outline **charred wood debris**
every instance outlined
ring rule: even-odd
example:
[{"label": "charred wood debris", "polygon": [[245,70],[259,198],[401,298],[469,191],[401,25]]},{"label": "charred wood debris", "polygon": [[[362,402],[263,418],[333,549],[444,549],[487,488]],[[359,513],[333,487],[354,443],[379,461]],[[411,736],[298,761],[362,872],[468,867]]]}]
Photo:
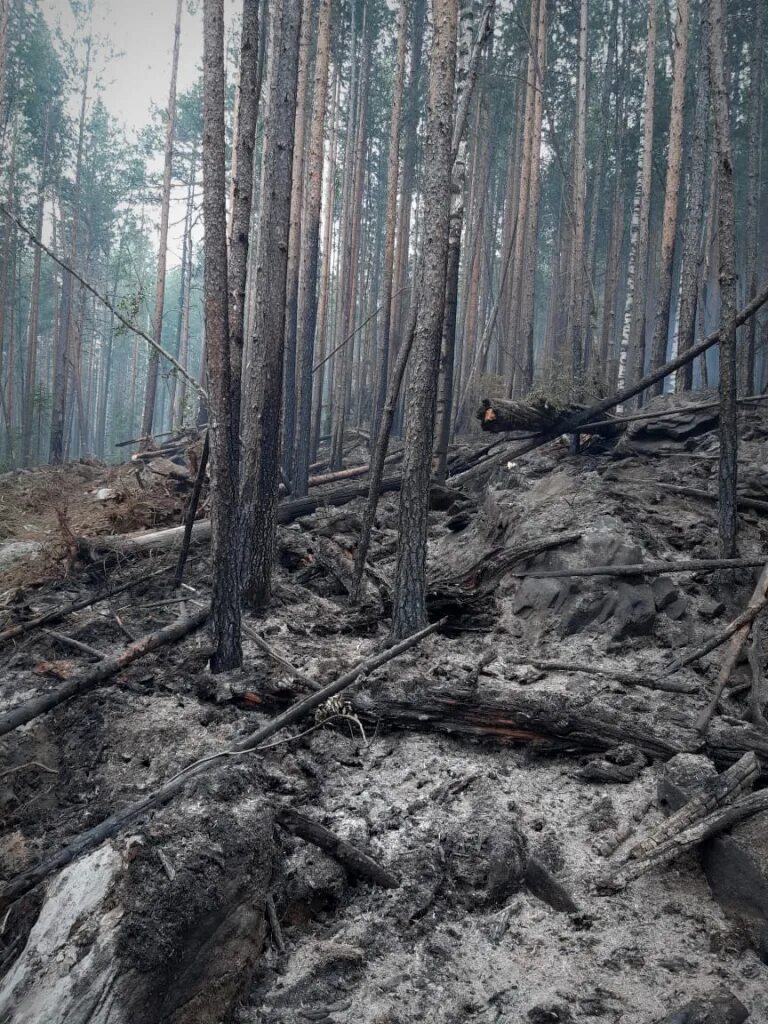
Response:
[{"label": "charred wood debris", "polygon": [[[326,999],[325,1020],[349,1020],[338,978],[359,979],[376,949],[317,937],[311,969],[284,992],[275,980],[307,931],[340,912],[345,892],[371,889],[364,906],[422,935],[428,921],[452,934],[441,904],[481,913],[495,948],[516,925],[514,894],[523,893],[579,936],[599,928],[599,909],[643,886],[666,885],[670,870],[705,874],[713,896],[740,936],[741,989],[732,964],[717,983],[679,966],[673,984],[658,988],[655,1015],[614,989],[516,1003],[508,989],[450,1019],[527,1020],[719,1021],[767,1020],[768,998],[756,996],[768,961],[768,734],[762,638],[768,594],[768,490],[764,475],[768,416],[758,397],[740,403],[739,556],[716,558],[717,399],[701,393],[654,398],[638,415],[601,414],[560,435],[584,410],[549,403],[484,400],[476,415],[483,431],[503,438],[467,438],[450,449],[447,485],[432,487],[428,630],[392,648],[386,641],[395,550],[401,448],[392,442],[360,597],[352,604],[355,547],[367,485],[367,436],[351,435],[344,469],[329,473],[326,460],[311,466],[309,497],[295,499],[283,482],[273,608],[264,619],[243,619],[248,667],[219,677],[207,672],[208,569],[207,442],[198,432],[125,442],[136,450],[119,471],[92,463],[81,505],[116,510],[139,494],[160,511],[139,530],[115,511],[90,535],[65,516],[49,540],[24,547],[14,536],[0,546],[3,565],[38,569],[2,595],[1,799],[4,825],[0,849],[0,1020],[29,1020],[55,989],[61,962],[78,942],[88,952],[71,971],[94,1016],[87,1016],[69,989],[70,1020],[112,1020],[102,1001],[116,998],[139,1021],[228,1019],[244,996],[262,1008],[241,1020],[300,1020],[297,1007]],[[415,762],[410,770],[433,804],[439,824],[425,831],[412,805],[414,841],[402,859],[383,822],[329,810],[327,776],[346,766],[374,776],[400,735],[437,743],[450,767],[440,781]],[[541,824],[523,792],[506,808],[493,757],[515,757],[530,770],[556,765],[606,813],[595,829],[592,862],[569,867],[569,834],[558,828],[556,857],[536,840]],[[67,913],[68,905],[90,922],[91,933],[46,939],[40,921]],[[519,441],[550,437],[534,454],[513,457]],[[42,470],[9,474],[9,486],[24,490]],[[112,976],[98,957],[109,950]]]}]

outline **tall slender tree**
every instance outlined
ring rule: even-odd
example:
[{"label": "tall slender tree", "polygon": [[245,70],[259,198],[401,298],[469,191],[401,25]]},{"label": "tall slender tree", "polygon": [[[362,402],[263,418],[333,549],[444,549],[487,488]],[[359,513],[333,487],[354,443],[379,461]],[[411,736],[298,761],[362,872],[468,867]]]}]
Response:
[{"label": "tall slender tree", "polygon": [[737,524],[736,492],[738,443],[737,424],[736,287],[735,225],[732,144],[725,67],[725,28],[726,10],[724,0],[707,0],[709,19],[709,68],[711,95],[714,114],[717,162],[720,308],[719,361],[719,398],[720,451],[718,481],[719,485],[719,533],[721,557],[730,558],[736,555]]},{"label": "tall slender tree", "polygon": [[243,518],[242,573],[244,599],[249,607],[262,610],[270,601],[279,478],[279,451],[281,423],[287,265],[301,6],[300,0],[278,0],[271,6],[270,33],[268,48],[268,82],[264,128],[260,214],[261,226],[256,259],[254,317],[244,370],[243,449],[241,505]]},{"label": "tall slender tree", "polygon": [[432,0],[432,39],[427,107],[427,130],[423,187],[425,232],[422,277],[410,379],[399,522],[399,534],[393,606],[393,637],[403,638],[426,624],[426,549],[431,461],[434,431],[434,412],[443,318],[450,209],[450,186],[452,157],[453,99],[456,60],[457,0]]},{"label": "tall slender tree", "polygon": [[[169,222],[173,159],[174,133],[176,118],[176,98],[183,0],[177,0],[168,105],[165,118],[164,162],[155,289],[155,298],[151,330],[153,338],[161,340],[162,334],[165,293]],[[142,434],[151,435],[154,423],[159,362],[159,354],[156,349],[151,349],[149,357],[142,420]]]}]

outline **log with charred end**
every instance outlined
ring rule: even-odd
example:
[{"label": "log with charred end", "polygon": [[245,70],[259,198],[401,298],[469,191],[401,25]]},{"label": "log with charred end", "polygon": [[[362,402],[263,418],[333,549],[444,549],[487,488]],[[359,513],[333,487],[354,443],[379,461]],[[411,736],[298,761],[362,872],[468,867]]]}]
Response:
[{"label": "log with charred end", "polygon": [[275,820],[280,826],[293,835],[317,846],[347,869],[351,874],[368,880],[385,888],[397,888],[400,884],[399,879],[368,855],[330,830],[289,807],[283,807],[276,811]]},{"label": "log with charred end", "polygon": [[732,635],[721,666],[716,685],[715,692],[706,708],[702,711],[697,720],[696,727],[700,733],[705,734],[714,715],[720,698],[748,638],[752,627],[751,623],[768,603],[768,563],[766,563],[758,579],[757,583],[748,603],[746,611],[753,613],[751,620],[738,628]]},{"label": "log with charred end", "polygon": [[673,836],[646,856],[639,859],[628,861],[596,881],[597,887],[603,891],[619,891],[632,881],[653,869],[667,864],[697,847],[706,840],[761,812],[768,810],[768,790],[762,790],[740,797],[732,803],[717,809],[693,825]]},{"label": "log with charred end", "polygon": [[[153,531],[143,531],[127,534],[78,539],[78,552],[80,556],[92,560],[99,560],[112,555],[139,555],[153,551],[170,550],[182,543],[185,532],[185,526]],[[278,507],[277,521],[279,525],[286,525],[325,506],[340,506],[368,493],[368,485],[354,485],[319,495],[282,502]],[[195,521],[192,531],[192,543],[209,542],[211,535],[210,519]],[[401,477],[391,477],[382,481],[381,492],[399,491],[401,484]]]},{"label": "log with charred end", "polygon": [[69,864],[74,860],[117,834],[129,824],[153,809],[167,804],[181,792],[189,781],[215,768],[229,763],[240,754],[256,750],[270,737],[290,725],[300,722],[329,698],[341,692],[362,676],[366,676],[419,643],[443,624],[434,623],[394,645],[363,660],[322,689],[299,700],[284,712],[255,732],[243,737],[226,750],[209,755],[194,762],[142,798],[129,805],[72,839],[62,848],[36,865],[12,879],[0,893],[0,913],[55,872]]},{"label": "log with charred end", "polygon": [[[308,485],[310,488],[329,484],[366,475],[370,470],[370,463],[365,463],[337,471],[308,477]],[[392,453],[384,459],[384,464],[390,464],[401,460],[404,453],[400,450]]]},{"label": "log with charred end", "polygon": [[750,751],[724,772],[715,780],[713,785],[686,802],[679,810],[652,829],[622,856],[621,861],[642,859],[650,856],[654,850],[661,847],[677,835],[749,790],[760,775],[760,765],[754,752]]},{"label": "log with charred end", "polygon": [[[504,400],[491,400],[484,398],[475,416],[480,421],[482,430],[490,433],[515,432],[541,433],[555,431],[560,424],[565,424],[575,415],[582,411],[578,407],[561,408],[544,400],[535,402],[524,402]],[[609,437],[618,431],[611,421],[605,421],[598,424],[585,424],[580,431],[584,433],[598,433]]]},{"label": "log with charred end", "polygon": [[653,1024],[742,1024],[749,1019],[750,1013],[737,997],[730,992],[725,990],[704,998],[695,998],[677,1010],[657,1020]]},{"label": "log with charred end", "polygon": [[[698,357],[720,341],[719,330],[709,335],[699,343],[621,391],[587,408],[539,434],[522,445],[503,446],[498,451],[453,477],[452,482],[459,486],[476,479],[509,459],[513,460],[531,452],[553,440],[561,434],[586,430],[586,424],[596,421],[604,413],[643,392]],[[768,283],[739,313],[736,318],[737,327],[745,324],[768,300]]]},{"label": "log with charred end", "polygon": [[752,568],[764,565],[764,559],[746,558],[733,558],[731,559],[697,559],[678,562],[666,562],[662,561],[621,565],[588,566],[546,570],[531,570],[515,572],[511,574],[519,577],[546,578],[556,578],[602,576],[610,576],[617,577],[685,573],[723,569]]},{"label": "log with charred end", "polygon": [[104,659],[91,668],[85,670],[50,692],[27,700],[0,716],[0,736],[5,735],[51,710],[72,697],[86,693],[115,675],[130,664],[147,654],[186,635],[203,624],[208,617],[209,609],[204,608],[178,620],[153,633],[145,635],[129,645],[116,656]]}]

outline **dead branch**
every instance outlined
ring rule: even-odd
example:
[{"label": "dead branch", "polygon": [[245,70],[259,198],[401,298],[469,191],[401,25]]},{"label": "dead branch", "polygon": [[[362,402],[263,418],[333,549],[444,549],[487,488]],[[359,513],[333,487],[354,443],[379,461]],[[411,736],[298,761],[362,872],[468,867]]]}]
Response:
[{"label": "dead branch", "polygon": [[205,438],[195,481],[185,519],[183,539],[174,577],[174,589],[180,588],[183,580],[184,572],[192,537],[192,533],[196,517],[203,484],[206,473],[210,450],[210,441],[209,432],[205,431]]},{"label": "dead branch", "polygon": [[[680,485],[675,485],[652,481],[622,481],[621,486],[652,486],[665,493],[684,496],[716,503],[718,499],[718,495],[712,492]],[[737,495],[737,508],[752,510],[768,513],[768,502]]]},{"label": "dead branch", "polygon": [[350,873],[367,879],[385,888],[398,888],[400,883],[398,878],[384,868],[375,860],[353,845],[323,826],[287,806],[277,809],[275,817],[276,822],[289,833],[317,846],[347,869]]},{"label": "dead branch", "polygon": [[762,662],[762,653],[757,618],[752,627],[752,642],[748,650],[748,657],[752,678],[750,689],[750,712],[753,724],[768,731],[768,723],[763,712],[765,683]]},{"label": "dead branch", "polygon": [[208,616],[208,607],[195,612],[135,641],[114,657],[104,659],[94,666],[80,673],[51,692],[30,698],[0,716],[0,737],[46,713],[72,697],[88,692],[146,654],[179,639],[203,624]]}]

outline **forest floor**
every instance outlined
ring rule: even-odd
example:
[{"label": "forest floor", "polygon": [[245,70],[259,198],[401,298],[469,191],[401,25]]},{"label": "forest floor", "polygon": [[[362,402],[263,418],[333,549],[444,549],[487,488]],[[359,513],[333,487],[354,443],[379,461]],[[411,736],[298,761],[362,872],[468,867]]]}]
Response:
[{"label": "forest floor", "polygon": [[[480,606],[469,603],[445,629],[354,687],[352,707],[279,736],[253,758],[203,776],[176,801],[82,860],[96,875],[80,882],[70,867],[70,923],[47,947],[33,926],[44,900],[39,889],[17,903],[0,924],[0,1019],[35,1020],[161,1021],[103,1000],[91,1016],[44,1016],[89,980],[98,943],[134,978],[172,961],[182,934],[213,915],[227,886],[270,890],[283,935],[253,926],[265,943],[233,1018],[240,1024],[390,1024],[494,1022],[649,1024],[692,999],[725,987],[741,999],[757,1022],[768,1021],[768,970],[742,924],[713,900],[698,856],[688,855],[606,895],[594,883],[607,864],[598,847],[628,822],[640,833],[663,815],[656,793],[666,765],[645,757],[631,782],[611,784],[579,777],[598,756],[577,743],[512,742],[503,728],[477,739],[451,721],[413,715],[406,730],[374,714],[377,706],[470,695],[479,702],[518,693],[565,694],[586,708],[612,706],[667,731],[689,722],[706,703],[720,663],[718,650],[677,675],[695,692],[671,694],[583,672],[538,670],[516,663],[522,655],[607,666],[650,677],[736,616],[750,598],[756,570],[739,570],[726,585],[712,572],[642,578],[520,578],[515,571],[712,557],[717,550],[716,505],[665,490],[668,484],[715,490],[717,434],[704,433],[688,441],[621,453],[604,441],[575,456],[560,442],[502,469],[469,494],[472,507],[431,513],[429,560],[436,577],[469,567],[488,551],[577,532],[581,538],[523,562],[498,580]],[[297,696],[296,684],[247,637],[244,669],[215,678],[207,672],[207,637],[203,630],[145,657],[93,692],[74,699],[0,741],[0,876],[6,880],[201,756],[221,750]],[[93,515],[93,492],[123,479],[128,470],[77,466],[6,477],[0,485],[0,553],[22,539],[44,544],[36,564],[17,557],[2,591],[7,622],[103,587],[105,570],[115,583],[141,577],[132,590],[71,616],[54,628],[106,654],[172,620],[179,611],[162,568],[175,560],[166,552],[109,566],[74,564],[55,507],[66,488],[67,523],[72,535],[120,530],[116,507]],[[362,501],[315,512],[286,528],[273,606],[266,618],[245,620],[306,675],[324,683],[382,644],[388,628],[381,611],[350,613],[343,587],[319,562],[295,555],[297,537],[326,536],[343,551],[353,547]],[[290,804],[369,853],[401,880],[396,890],[354,880],[326,853],[279,831],[266,881],[252,863],[260,814],[271,799]],[[0,703],[5,709],[72,676],[89,658],[37,630],[0,652]],[[569,892],[578,910],[557,909],[511,876],[495,888],[477,865],[497,837],[514,834]],[[373,552],[381,586],[392,577],[398,496],[382,497]],[[768,448],[768,423],[753,415],[741,446],[746,486],[759,486]],[[768,541],[768,517],[749,509],[740,516],[740,555],[762,558]],[[186,577],[188,605],[208,598],[209,548],[198,544],[192,551]],[[178,523],[179,496],[164,483],[157,494],[164,511],[138,524],[126,514],[121,528]],[[749,716],[746,693],[722,701],[721,717],[736,724]],[[111,856],[119,866],[105,904],[93,880]],[[200,992],[193,1016],[166,1019],[218,1021],[219,1005]],[[108,946],[104,922],[111,913],[121,921]],[[732,684],[748,680],[748,666],[738,665]]]}]

